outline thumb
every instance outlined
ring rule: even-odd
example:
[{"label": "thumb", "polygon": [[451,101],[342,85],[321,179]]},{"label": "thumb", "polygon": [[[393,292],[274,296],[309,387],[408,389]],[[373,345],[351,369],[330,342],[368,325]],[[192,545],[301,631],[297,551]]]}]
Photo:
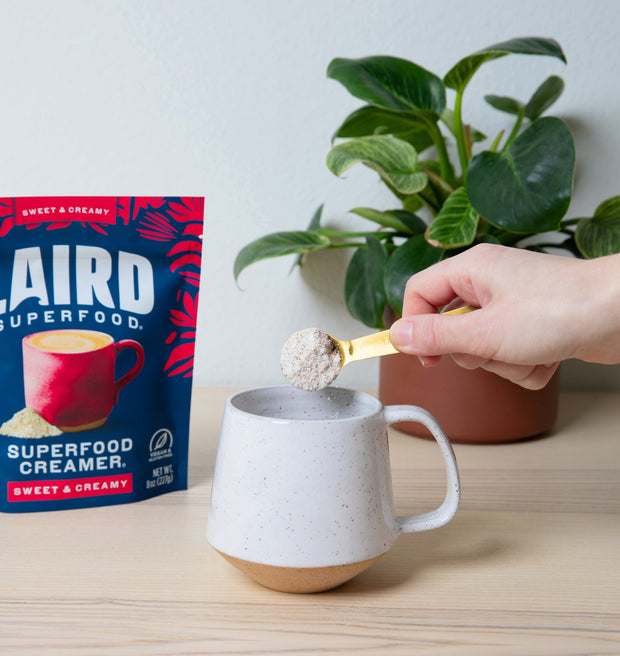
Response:
[{"label": "thumb", "polygon": [[479,322],[472,316],[480,311],[466,315],[450,316],[439,314],[420,314],[400,319],[394,323],[390,329],[390,339],[395,348],[404,353],[421,356],[430,356],[457,353],[470,353],[485,357],[485,353],[471,353],[472,344],[478,343],[480,339],[474,339],[478,331],[476,327]]}]

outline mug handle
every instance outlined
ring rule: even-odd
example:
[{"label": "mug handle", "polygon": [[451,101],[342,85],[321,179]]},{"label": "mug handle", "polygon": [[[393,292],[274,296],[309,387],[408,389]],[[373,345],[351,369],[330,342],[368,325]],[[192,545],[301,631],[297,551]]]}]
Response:
[{"label": "mug handle", "polygon": [[403,421],[411,421],[423,424],[429,429],[441,450],[446,468],[447,480],[447,489],[444,501],[437,509],[420,515],[404,516],[396,517],[396,524],[401,533],[417,532],[437,528],[444,525],[450,521],[456,512],[460,499],[460,487],[458,470],[453,450],[451,444],[436,420],[430,413],[419,407],[407,405],[394,405],[384,407],[384,417],[388,425]]},{"label": "mug handle", "polygon": [[117,402],[119,393],[122,388],[135,378],[142,368],[145,360],[144,351],[143,347],[136,341],[128,339],[122,340],[114,344],[115,352],[115,356],[121,351],[125,349],[130,348],[136,352],[137,360],[133,367],[125,374],[121,378],[114,382],[115,389],[114,404]]}]

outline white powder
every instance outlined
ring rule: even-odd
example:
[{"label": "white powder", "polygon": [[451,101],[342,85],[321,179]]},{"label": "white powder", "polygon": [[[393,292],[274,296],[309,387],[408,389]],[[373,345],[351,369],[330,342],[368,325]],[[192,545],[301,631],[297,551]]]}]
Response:
[{"label": "white powder", "polygon": [[283,374],[293,386],[306,391],[318,391],[330,385],[337,377],[341,369],[341,355],[338,345],[323,331],[316,328],[308,328],[292,334],[286,342],[282,350],[280,363]]},{"label": "white powder", "polygon": [[62,434],[61,430],[55,426],[51,425],[33,410],[26,408],[14,414],[12,418],[3,423],[0,427],[0,435],[24,438],[37,438],[53,436]]}]

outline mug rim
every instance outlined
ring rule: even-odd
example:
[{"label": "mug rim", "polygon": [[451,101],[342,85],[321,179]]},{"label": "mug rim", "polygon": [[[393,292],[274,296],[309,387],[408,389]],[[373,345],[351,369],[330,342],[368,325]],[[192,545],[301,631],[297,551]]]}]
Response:
[{"label": "mug rim", "polygon": [[[375,416],[385,408],[379,399],[366,392],[351,388],[330,386],[315,392],[308,392],[289,385],[266,385],[245,389],[235,393],[228,397],[226,405],[229,409],[242,415],[249,416],[256,420],[271,422],[300,424],[324,421],[336,423],[355,421]],[[326,417],[320,415],[315,418],[311,416],[300,418],[282,416],[282,417],[266,414],[260,414],[238,406],[235,402],[243,395],[255,395],[260,392],[264,393],[269,391],[276,392],[282,392],[286,391],[293,394],[306,395],[310,396],[324,393],[351,394],[352,399],[361,398],[367,403],[366,408],[360,406],[360,411],[354,414],[342,416]]]}]

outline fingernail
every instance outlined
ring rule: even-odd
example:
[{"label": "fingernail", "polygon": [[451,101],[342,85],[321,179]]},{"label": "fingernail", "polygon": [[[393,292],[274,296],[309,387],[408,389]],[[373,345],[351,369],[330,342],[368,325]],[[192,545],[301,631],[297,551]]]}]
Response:
[{"label": "fingernail", "polygon": [[426,359],[424,356],[419,356],[419,360],[421,365],[426,368],[429,368],[431,365]]},{"label": "fingernail", "polygon": [[397,348],[409,346],[412,342],[412,326],[410,322],[402,320],[398,320],[390,327],[390,340]]}]

